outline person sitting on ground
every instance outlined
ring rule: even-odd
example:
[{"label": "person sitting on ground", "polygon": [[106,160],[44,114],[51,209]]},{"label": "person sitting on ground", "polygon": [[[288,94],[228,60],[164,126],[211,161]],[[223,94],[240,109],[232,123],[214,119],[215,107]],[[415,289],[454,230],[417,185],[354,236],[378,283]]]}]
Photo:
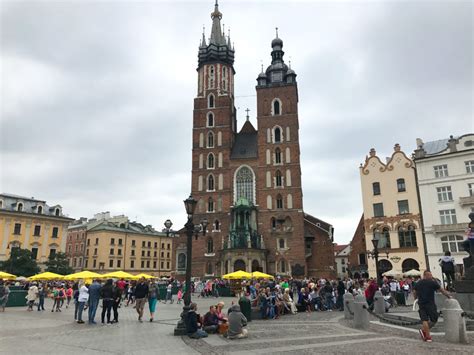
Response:
[{"label": "person sitting on ground", "polygon": [[245,338],[249,335],[247,329],[243,328],[247,325],[247,321],[246,317],[242,313],[239,305],[230,306],[232,310],[229,316],[229,328],[227,334],[228,339],[238,339]]},{"label": "person sitting on ground", "polygon": [[227,317],[225,317],[223,310],[225,303],[221,301],[216,306],[216,313],[219,320],[219,323],[223,323],[227,322]]},{"label": "person sitting on ground", "polygon": [[209,311],[204,315],[203,324],[203,329],[208,333],[216,333],[218,329],[219,324],[219,320],[217,315],[216,312],[216,307],[213,305],[211,305]]},{"label": "person sitting on ground", "polygon": [[288,288],[286,288],[283,296],[283,300],[285,304],[290,310],[292,314],[296,314],[297,313],[297,309],[295,304],[290,296],[290,289]]},{"label": "person sitting on ground", "polygon": [[207,337],[209,335],[202,329],[201,328],[202,324],[201,326],[200,316],[196,313],[197,309],[197,304],[195,303],[191,303],[190,305],[190,309],[187,314],[185,320],[186,330],[189,337],[192,338],[198,339],[199,338]]}]

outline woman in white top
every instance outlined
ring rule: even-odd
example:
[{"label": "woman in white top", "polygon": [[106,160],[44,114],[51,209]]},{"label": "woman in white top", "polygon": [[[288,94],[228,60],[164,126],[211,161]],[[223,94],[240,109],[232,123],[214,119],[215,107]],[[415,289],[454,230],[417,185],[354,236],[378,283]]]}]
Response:
[{"label": "woman in white top", "polygon": [[79,288],[78,305],[77,323],[82,324],[85,322],[82,319],[82,315],[84,308],[85,305],[89,298],[89,294],[88,289],[85,285],[83,281],[80,281],[78,288]]}]

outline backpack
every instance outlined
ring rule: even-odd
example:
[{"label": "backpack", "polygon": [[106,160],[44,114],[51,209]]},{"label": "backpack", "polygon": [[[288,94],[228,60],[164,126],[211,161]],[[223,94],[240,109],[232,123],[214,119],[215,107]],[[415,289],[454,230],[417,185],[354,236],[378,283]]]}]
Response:
[{"label": "backpack", "polygon": [[443,260],[441,263],[441,268],[443,273],[448,273],[453,272],[455,271],[454,264],[453,262],[447,262]]},{"label": "backpack", "polygon": [[64,296],[64,292],[61,288],[58,293],[58,296],[61,298],[65,297]]}]

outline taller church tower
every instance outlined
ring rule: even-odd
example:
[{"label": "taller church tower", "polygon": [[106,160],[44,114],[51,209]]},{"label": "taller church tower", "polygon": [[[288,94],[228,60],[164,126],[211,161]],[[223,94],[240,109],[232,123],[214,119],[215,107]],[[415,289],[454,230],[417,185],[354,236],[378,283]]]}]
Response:
[{"label": "taller church tower", "polygon": [[207,44],[204,31],[199,48],[198,57],[198,85],[197,96],[194,100],[193,123],[192,174],[192,195],[198,202],[196,209],[195,218],[196,224],[206,217],[209,223],[207,236],[196,242],[193,260],[193,267],[198,273],[212,275],[220,268],[218,251],[222,247],[222,236],[229,234],[229,217],[228,213],[231,203],[231,185],[229,160],[236,130],[236,111],[234,105],[234,51],[229,36],[226,37],[221,24],[222,15],[216,2],[214,10],[211,14],[212,22],[211,34]]},{"label": "taller church tower", "polygon": [[[284,62],[283,41],[277,36],[271,43],[271,64],[257,76],[257,130],[252,124],[249,116],[238,132],[234,98],[234,48],[221,27],[222,15],[216,2],[212,15],[212,28],[209,40],[203,32],[198,54],[198,76],[197,95],[194,100],[192,151],[192,196],[198,201],[194,217],[195,224],[206,218],[209,224],[205,236],[193,241],[192,274],[196,276],[208,278],[239,270],[250,272],[257,271],[294,277],[331,275],[334,261],[331,225],[303,212],[300,159],[298,112],[298,92],[295,72]],[[186,241],[180,235],[174,244],[175,275],[182,278],[185,274],[186,256]]]}]

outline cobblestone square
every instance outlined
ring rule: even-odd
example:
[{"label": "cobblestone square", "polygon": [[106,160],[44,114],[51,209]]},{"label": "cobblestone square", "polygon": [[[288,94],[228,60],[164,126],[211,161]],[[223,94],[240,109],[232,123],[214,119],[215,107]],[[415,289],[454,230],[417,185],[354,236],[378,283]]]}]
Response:
[{"label": "cobblestone square", "polygon": [[[142,324],[138,322],[135,310],[131,306],[119,308],[119,324],[106,326],[100,324],[100,306],[96,318],[98,325],[76,324],[73,320],[73,307],[65,308],[59,313],[50,311],[52,304],[48,300],[45,312],[27,312],[25,308],[7,308],[6,313],[0,313],[0,354],[17,354],[29,352],[39,354],[61,353],[66,354],[149,354],[153,353],[174,354],[262,354],[266,353],[335,354],[347,353],[368,354],[399,354],[409,348],[411,353],[424,354],[453,353],[460,354],[474,354],[474,345],[446,344],[442,333],[434,333],[434,343],[424,343],[420,340],[416,329],[408,329],[380,323],[374,318],[368,331],[352,329],[350,321],[343,320],[343,312],[330,312],[300,313],[294,316],[287,315],[277,320],[255,320],[249,323],[249,339],[230,340],[218,335],[211,335],[207,338],[197,340],[186,337],[174,337],[173,331],[183,305],[159,303],[153,324],[148,321],[148,316]],[[209,299],[195,298],[200,313],[204,314],[210,305],[222,299],[228,307],[234,298]],[[470,342],[474,344],[474,332],[469,332]],[[396,312],[406,312],[407,309],[401,309]]]}]

